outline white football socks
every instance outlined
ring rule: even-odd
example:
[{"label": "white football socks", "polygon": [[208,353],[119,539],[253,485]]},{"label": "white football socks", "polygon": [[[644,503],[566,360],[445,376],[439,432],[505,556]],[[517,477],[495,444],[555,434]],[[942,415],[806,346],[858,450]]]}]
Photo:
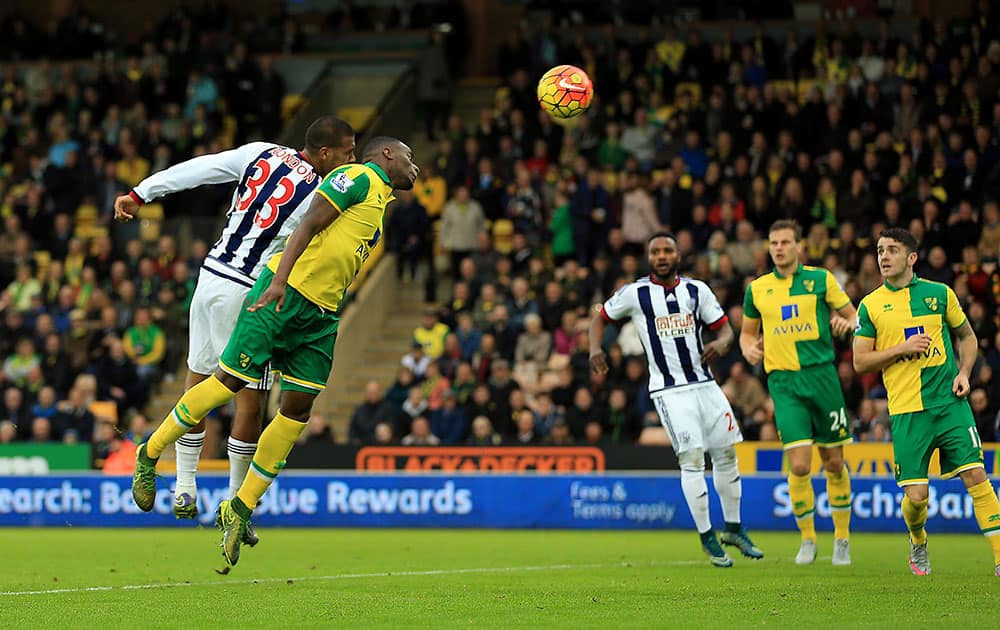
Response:
[{"label": "white football socks", "polygon": [[704,456],[700,450],[695,454],[684,453],[681,457],[681,480],[682,490],[699,534],[707,532],[712,529],[709,512],[709,503],[707,485],[704,474]]},{"label": "white football socks", "polygon": [[179,437],[175,445],[176,457],[176,479],[175,496],[183,493],[187,493],[195,497],[197,496],[196,472],[205,437],[205,432],[197,433],[187,433]]},{"label": "white football socks", "polygon": [[257,443],[250,443],[239,440],[230,436],[228,440],[227,450],[230,464],[229,499],[233,499],[243,482],[249,468],[257,447]]},{"label": "white football socks", "polygon": [[711,456],[713,467],[713,478],[714,486],[720,498],[725,523],[741,523],[741,505],[742,483],[738,468],[735,450],[732,446],[721,449],[713,449],[709,451]]}]

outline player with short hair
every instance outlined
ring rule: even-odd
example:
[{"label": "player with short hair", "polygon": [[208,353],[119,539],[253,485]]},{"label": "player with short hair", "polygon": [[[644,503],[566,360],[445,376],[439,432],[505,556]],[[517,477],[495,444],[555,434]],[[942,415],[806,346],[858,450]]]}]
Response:
[{"label": "player with short hair", "polygon": [[[764,554],[753,544],[741,522],[740,508],[742,487],[734,445],[743,439],[729,403],[710,371],[708,362],[725,354],[735,337],[725,314],[713,293],[703,282],[677,275],[679,256],[676,239],[672,234],[659,232],[647,239],[647,252],[652,275],[622,287],[604,303],[592,319],[589,331],[590,361],[593,372],[604,374],[609,370],[601,342],[607,323],[631,319],[637,330],[649,362],[649,390],[662,424],[669,435],[681,466],[682,490],[700,536],[702,546],[715,567],[729,567],[733,564],[711,525],[705,470],[705,453],[710,455],[713,467],[713,481],[721,501],[725,523],[721,538],[723,544],[736,546],[747,558],[762,559]],[[701,337],[705,328],[718,332],[716,339],[706,344]]]},{"label": "player with short hair", "polygon": [[279,411],[261,435],[251,466],[234,499],[220,502],[215,524],[223,531],[222,544],[227,561],[235,566],[252,512],[285,463],[286,456],[305,427],[316,396],[324,389],[332,367],[341,304],[349,287],[382,236],[384,215],[394,189],[411,190],[419,170],[412,160],[412,150],[397,138],[374,137],[365,148],[362,164],[349,164],[333,170],[323,181],[301,223],[289,237],[284,252],[273,255],[246,298],[251,307],[242,310],[214,374],[185,393],[151,438],[138,448],[132,490],[137,506],[149,510],[155,498],[156,459],[167,444],[177,440],[213,409],[229,401],[248,384],[258,382],[261,371],[269,363],[281,376],[282,393]]},{"label": "player with short hair", "polygon": [[[267,142],[252,142],[232,150],[196,157],[151,175],[115,201],[115,219],[131,220],[142,204],[167,195],[204,185],[237,182],[223,231],[203,262],[189,312],[189,339],[187,389],[208,378],[218,367],[218,360],[230,336],[246,296],[271,256],[275,254],[304,216],[323,177],[331,170],[354,159],[355,139],[354,129],[341,119],[327,115],[314,120],[305,133],[305,146],[301,151]],[[236,397],[236,411],[227,447],[230,464],[230,496],[234,496],[250,466],[260,429],[260,419],[271,380],[266,370],[257,375],[259,382]],[[198,513],[195,475],[204,439],[205,423],[201,421],[176,443],[177,467],[174,508],[176,518],[195,518]]]},{"label": "player with short hair", "polygon": [[803,539],[796,557],[796,564],[812,564],[816,559],[815,499],[811,476],[813,443],[818,446],[825,473],[834,529],[833,565],[850,565],[849,529],[851,512],[850,480],[843,461],[843,445],[851,442],[844,399],[834,361],[833,335],[846,335],[853,329],[857,312],[831,272],[823,268],[802,265],[799,261],[801,228],[794,220],[778,220],[770,227],[768,235],[773,271],[754,279],[746,290],[740,344],[743,355],[752,366],[763,362],[768,376],[767,385],[774,403],[776,424],[789,466],[788,487],[794,515]]},{"label": "player with short hair", "polygon": [[[982,445],[967,397],[970,391],[969,377],[978,355],[977,338],[951,287],[916,277],[912,269],[918,258],[916,237],[899,227],[883,231],[877,242],[878,261],[885,283],[861,300],[854,342],[854,368],[861,373],[881,370],[888,397],[896,480],[905,492],[901,511],[909,532],[909,566],[914,575],[926,575],[932,572],[927,549],[928,469],[933,450],[938,449],[943,478],[960,477],[973,500],[975,516],[992,549],[996,576],[1000,576],[1000,503],[985,472]],[[959,362],[957,366],[951,333],[958,337]]]}]

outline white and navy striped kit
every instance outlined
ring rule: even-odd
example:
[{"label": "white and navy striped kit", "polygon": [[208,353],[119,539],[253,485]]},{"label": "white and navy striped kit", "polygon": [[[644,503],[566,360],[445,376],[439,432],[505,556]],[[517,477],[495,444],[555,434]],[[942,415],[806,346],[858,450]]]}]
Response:
[{"label": "white and navy striped kit", "polygon": [[708,365],[700,360],[703,349],[702,331],[705,327],[715,331],[728,321],[726,316],[716,297],[704,282],[680,276],[676,284],[669,286],[657,282],[649,276],[622,287],[602,305],[601,312],[605,320],[610,322],[632,319],[647,355],[649,366],[649,391],[653,393],[667,389],[714,380]]},{"label": "white and navy striped kit", "polygon": [[154,174],[135,187],[132,193],[144,202],[201,185],[238,182],[227,214],[228,220],[220,238],[211,249],[204,263],[204,269],[248,288],[252,286],[270,257],[282,249],[287,238],[302,219],[322,179],[299,151],[270,143],[254,142],[229,151],[197,157]]}]

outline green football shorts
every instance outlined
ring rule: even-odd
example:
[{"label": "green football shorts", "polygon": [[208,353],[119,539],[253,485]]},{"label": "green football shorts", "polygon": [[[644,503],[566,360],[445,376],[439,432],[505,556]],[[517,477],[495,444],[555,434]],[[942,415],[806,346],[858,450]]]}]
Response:
[{"label": "green football shorts", "polygon": [[971,408],[967,400],[958,400],[942,407],[891,416],[891,426],[896,479],[899,486],[928,483],[928,468],[934,450],[939,449],[942,478],[950,478],[966,470],[983,466],[983,456],[982,447]]},{"label": "green football shorts", "polygon": [[[234,330],[220,360],[220,369],[250,383],[257,383],[269,361],[273,370],[281,373],[282,389],[316,394],[324,389],[332,368],[334,350],[340,317],[308,300],[292,287],[288,285],[281,311],[276,312],[276,302],[254,312],[241,310]],[[245,299],[245,307],[254,304],[270,284],[274,273],[265,268]]]},{"label": "green football shorts", "polygon": [[853,439],[849,430],[843,394],[836,370],[832,364],[822,364],[802,368],[797,371],[774,371],[768,377],[768,388],[774,403],[776,425],[785,449],[815,444],[828,448],[850,443]]}]

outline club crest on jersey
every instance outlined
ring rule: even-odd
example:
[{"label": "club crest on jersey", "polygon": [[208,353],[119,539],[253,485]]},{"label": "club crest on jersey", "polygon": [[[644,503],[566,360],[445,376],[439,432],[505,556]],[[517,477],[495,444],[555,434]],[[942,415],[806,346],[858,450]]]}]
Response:
[{"label": "club crest on jersey", "polygon": [[330,185],[336,190],[342,193],[346,193],[349,188],[355,184],[355,182],[343,172],[342,172],[335,175],[330,181]]},{"label": "club crest on jersey", "polygon": [[688,313],[686,314],[673,314],[666,316],[656,317],[655,322],[656,331],[661,336],[677,337],[695,333],[695,323],[693,314]]},{"label": "club crest on jersey", "polygon": [[932,311],[937,311],[939,302],[937,297],[925,297],[924,300],[926,307]]},{"label": "club crest on jersey", "polygon": [[811,279],[803,279],[803,285],[806,291],[810,293],[814,292],[815,285],[815,281]]}]

